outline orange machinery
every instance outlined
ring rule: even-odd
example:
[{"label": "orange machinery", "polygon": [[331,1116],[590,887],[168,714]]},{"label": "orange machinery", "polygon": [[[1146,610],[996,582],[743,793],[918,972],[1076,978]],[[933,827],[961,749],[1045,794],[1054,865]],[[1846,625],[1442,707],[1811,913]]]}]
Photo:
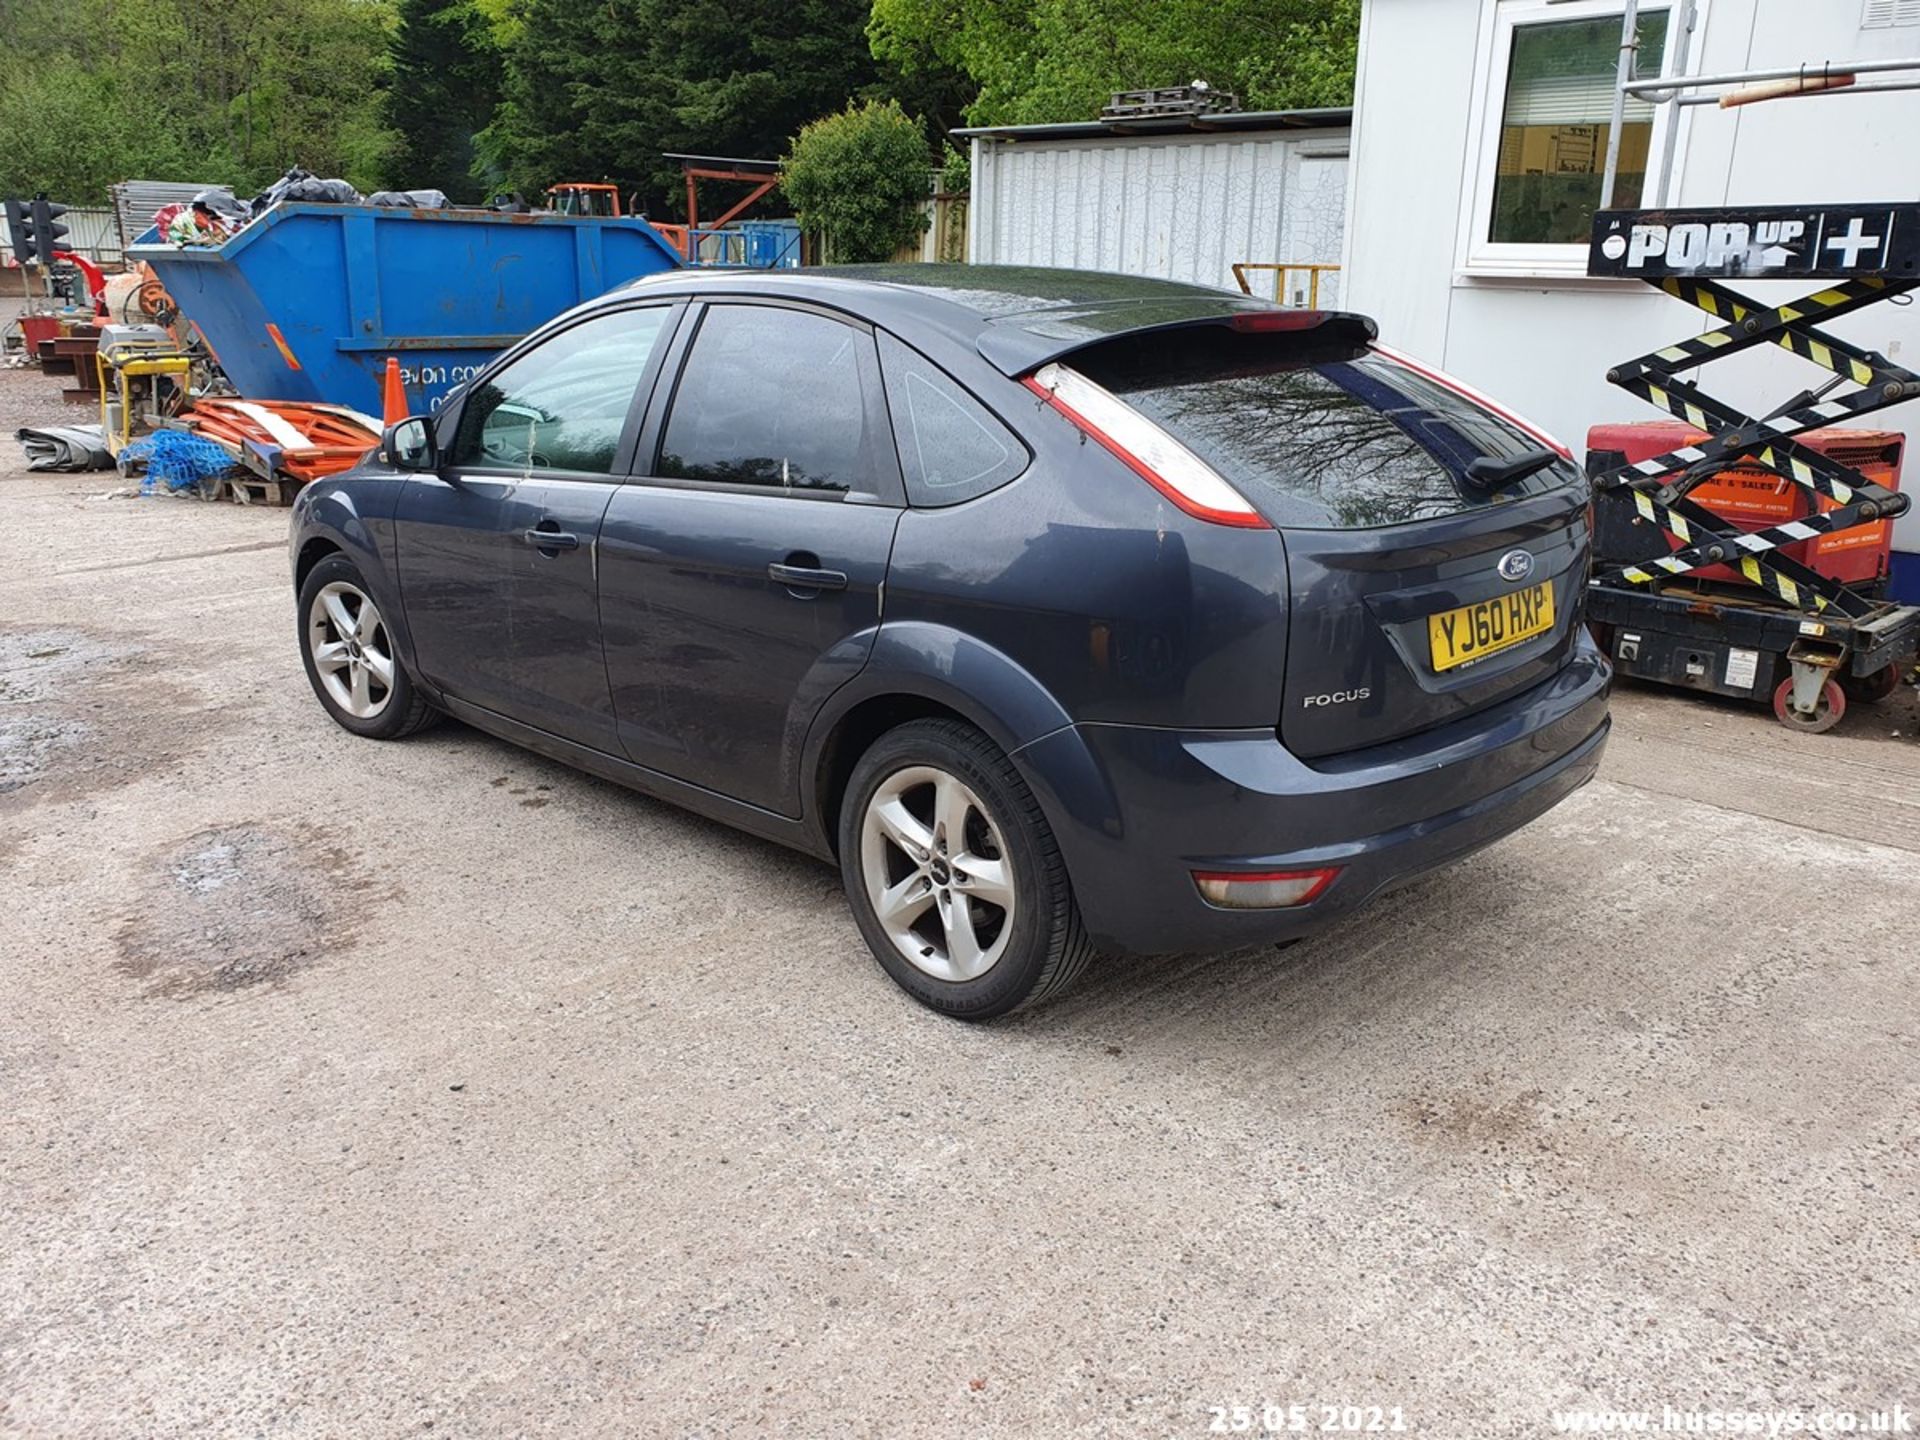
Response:
[{"label": "orange machinery", "polygon": [[[1690,492],[1690,498],[1744,531],[1757,532],[1818,512],[1834,511],[1835,503],[1754,464],[1735,462]],[[1781,553],[1837,581],[1870,591],[1886,582],[1891,564],[1892,519],[1882,519],[1784,546]],[[1890,490],[1898,490],[1905,437],[1898,432],[1828,427],[1800,434],[1800,442],[1859,472]],[[1588,433],[1588,454],[1622,457],[1606,463],[1632,464],[1703,442],[1707,433],[1674,421],[1595,425]],[[1633,563],[1682,548],[1679,539],[1637,517],[1631,504],[1598,505],[1596,547],[1601,562]],[[1691,578],[1746,585],[1737,573],[1723,565],[1697,569]]]}]

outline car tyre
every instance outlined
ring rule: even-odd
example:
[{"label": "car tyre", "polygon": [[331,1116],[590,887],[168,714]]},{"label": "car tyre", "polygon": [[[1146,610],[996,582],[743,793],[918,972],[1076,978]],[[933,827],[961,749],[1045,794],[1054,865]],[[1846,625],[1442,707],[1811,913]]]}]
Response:
[{"label": "car tyre", "polygon": [[881,965],[899,986],[926,1006],[954,1018],[981,1022],[1037,1004],[1062,992],[1094,953],[1072,895],[1065,864],[1038,802],[1008,757],[972,727],[951,720],[921,720],[900,726],[879,738],[855,765],[841,809],[838,835],[843,880],[858,927]]},{"label": "car tyre", "polygon": [[360,572],[345,556],[334,554],[317,562],[300,587],[296,612],[300,650],[308,678],[323,708],[338,725],[354,734],[371,739],[397,739],[424,729],[440,718],[401,663],[389,629]]}]

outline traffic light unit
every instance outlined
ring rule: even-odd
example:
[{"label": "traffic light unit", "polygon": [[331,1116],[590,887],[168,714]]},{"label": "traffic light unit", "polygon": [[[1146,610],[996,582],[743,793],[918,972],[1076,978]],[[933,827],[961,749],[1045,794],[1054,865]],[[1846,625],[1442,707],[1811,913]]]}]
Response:
[{"label": "traffic light unit", "polygon": [[57,217],[66,213],[67,207],[50,201],[43,193],[29,202],[16,199],[4,200],[4,209],[14,257],[21,266],[54,265],[57,251],[62,250],[61,238],[68,233],[68,227],[57,222]]},{"label": "traffic light unit", "polygon": [[41,263],[48,265],[55,263],[56,253],[65,248],[60,239],[70,231],[68,226],[56,222],[56,217],[66,213],[67,207],[50,201],[43,193],[34,199],[31,208],[34,241]]},{"label": "traffic light unit", "polygon": [[4,200],[4,212],[14,258],[22,266],[28,266],[34,263],[36,255],[32,240],[31,222],[26,202],[12,198]]}]

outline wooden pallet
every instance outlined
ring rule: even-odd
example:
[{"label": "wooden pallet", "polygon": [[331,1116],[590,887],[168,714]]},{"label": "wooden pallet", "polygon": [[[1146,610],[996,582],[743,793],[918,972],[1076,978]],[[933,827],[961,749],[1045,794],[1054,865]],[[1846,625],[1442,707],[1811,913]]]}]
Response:
[{"label": "wooden pallet", "polygon": [[287,507],[292,505],[300,487],[300,482],[275,478],[269,479],[250,474],[229,476],[218,482],[225,490],[226,497],[239,504]]}]

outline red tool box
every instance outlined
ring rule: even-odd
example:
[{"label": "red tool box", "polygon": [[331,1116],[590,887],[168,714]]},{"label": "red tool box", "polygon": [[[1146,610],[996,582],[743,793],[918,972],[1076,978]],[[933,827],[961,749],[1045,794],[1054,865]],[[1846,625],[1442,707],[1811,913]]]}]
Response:
[{"label": "red tool box", "polygon": [[[1807,516],[1816,504],[1822,512],[1837,508],[1833,503],[1759,466],[1736,463],[1691,491],[1689,497],[1742,530],[1753,532]],[[1885,582],[1890,566],[1892,522],[1886,519],[1782,547],[1782,554],[1838,581],[1869,590]],[[1803,444],[1859,471],[1888,489],[1898,491],[1904,441],[1901,433],[1878,430],[1830,428],[1807,431],[1797,437]],[[1587,438],[1591,469],[1597,456],[1609,453],[1623,457],[1612,464],[1631,464],[1702,442],[1707,434],[1674,420],[1594,425]],[[1619,497],[1596,513],[1596,550],[1600,561],[1628,564],[1682,548],[1679,541],[1633,511],[1630,499]],[[1725,565],[1695,570],[1694,579],[1746,583]]]}]

